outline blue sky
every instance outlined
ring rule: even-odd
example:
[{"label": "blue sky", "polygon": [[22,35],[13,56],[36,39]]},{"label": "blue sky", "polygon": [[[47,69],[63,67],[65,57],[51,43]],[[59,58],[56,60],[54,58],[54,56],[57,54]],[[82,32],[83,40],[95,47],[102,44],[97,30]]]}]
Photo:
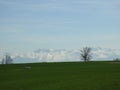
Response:
[{"label": "blue sky", "polygon": [[96,47],[101,46],[99,47],[119,48],[120,44],[119,39],[120,41],[120,1],[118,0],[0,0],[0,47],[1,49],[6,48],[10,51],[31,51],[40,48],[50,48],[61,49],[59,48],[69,49],[80,48],[84,46]]}]

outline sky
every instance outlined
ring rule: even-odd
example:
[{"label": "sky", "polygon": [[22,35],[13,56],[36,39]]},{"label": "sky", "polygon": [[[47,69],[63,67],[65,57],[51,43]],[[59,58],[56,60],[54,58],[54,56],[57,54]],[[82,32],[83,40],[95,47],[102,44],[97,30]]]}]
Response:
[{"label": "sky", "polygon": [[7,50],[12,52],[17,51],[25,52],[34,50],[40,48],[45,48],[64,49],[69,49],[80,48],[85,46],[96,47],[100,46],[101,47],[106,47],[120,49],[120,34],[120,0],[0,0],[0,50],[2,51]]}]

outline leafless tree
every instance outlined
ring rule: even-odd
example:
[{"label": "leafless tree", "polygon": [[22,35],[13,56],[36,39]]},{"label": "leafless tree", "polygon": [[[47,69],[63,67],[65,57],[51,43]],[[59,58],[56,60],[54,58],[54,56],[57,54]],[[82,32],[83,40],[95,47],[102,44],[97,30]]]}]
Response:
[{"label": "leafless tree", "polygon": [[1,64],[5,64],[5,62],[4,57],[1,62]]},{"label": "leafless tree", "polygon": [[89,47],[85,47],[81,49],[80,52],[80,57],[83,61],[84,59],[84,63],[85,62],[89,61],[92,57],[91,54],[91,50],[93,50]]},{"label": "leafless tree", "polygon": [[6,64],[11,64],[12,63],[12,59],[11,56],[6,54]]}]

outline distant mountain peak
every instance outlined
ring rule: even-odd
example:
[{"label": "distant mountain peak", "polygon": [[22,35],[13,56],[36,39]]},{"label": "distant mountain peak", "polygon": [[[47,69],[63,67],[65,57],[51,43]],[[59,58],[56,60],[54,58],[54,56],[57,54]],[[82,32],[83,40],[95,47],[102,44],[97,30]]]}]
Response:
[{"label": "distant mountain peak", "polygon": [[[24,53],[26,54],[19,53],[15,54],[15,53],[10,54],[13,59],[14,62],[30,62],[28,61],[33,62],[57,62],[72,61],[80,61],[80,49],[70,49],[72,50],[68,49],[70,50],[64,49],[38,49],[34,51],[29,53]],[[120,49],[115,49],[107,48],[95,47],[97,48],[92,48],[93,60],[113,60],[113,58],[120,58]]]}]

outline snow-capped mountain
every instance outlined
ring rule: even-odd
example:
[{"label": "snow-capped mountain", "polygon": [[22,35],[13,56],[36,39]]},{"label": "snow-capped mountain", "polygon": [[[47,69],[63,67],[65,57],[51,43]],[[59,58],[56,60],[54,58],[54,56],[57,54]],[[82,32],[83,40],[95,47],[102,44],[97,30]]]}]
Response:
[{"label": "snow-capped mountain", "polygon": [[97,47],[99,48],[93,48],[92,51],[93,55],[93,59],[98,60],[113,60],[115,58],[120,58],[120,49],[113,49],[107,48],[103,48]]},{"label": "snow-capped mountain", "polygon": [[79,61],[80,60],[79,57],[79,51],[77,50],[72,50],[58,49],[40,49],[36,50],[33,52],[20,55],[22,54],[19,55],[19,54],[14,55],[16,54],[12,55],[11,53],[11,55],[14,59],[15,63],[18,62],[18,58],[19,60],[22,59],[26,58],[26,60],[30,60],[31,61],[32,60],[36,62],[36,61],[41,62],[59,62],[74,61]]},{"label": "snow-capped mountain", "polygon": [[[33,52],[21,54],[19,53],[10,53],[10,54],[13,59],[14,63],[23,63],[38,62],[61,62],[76,61],[80,61],[80,49],[73,49],[69,50],[63,49],[40,49],[33,51]],[[120,49],[116,49],[104,48],[96,47],[98,48],[92,48],[92,58],[93,56],[92,60],[113,60],[113,58],[120,58]]]}]

